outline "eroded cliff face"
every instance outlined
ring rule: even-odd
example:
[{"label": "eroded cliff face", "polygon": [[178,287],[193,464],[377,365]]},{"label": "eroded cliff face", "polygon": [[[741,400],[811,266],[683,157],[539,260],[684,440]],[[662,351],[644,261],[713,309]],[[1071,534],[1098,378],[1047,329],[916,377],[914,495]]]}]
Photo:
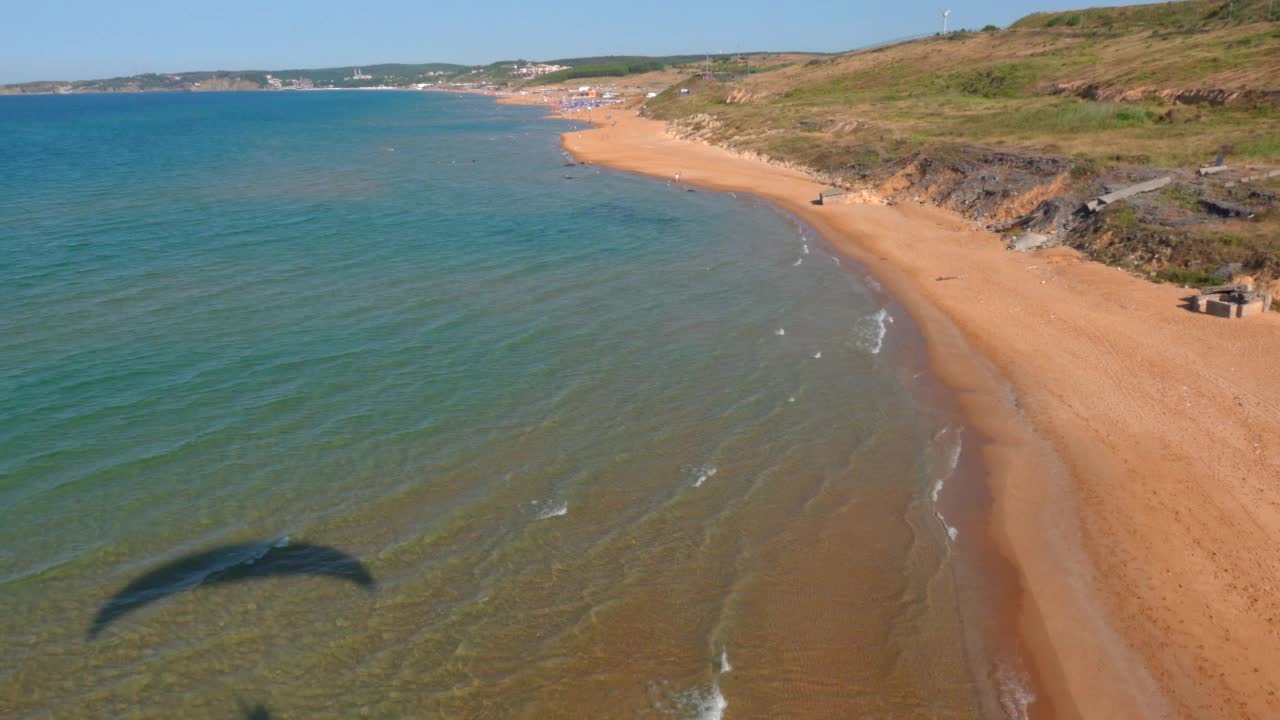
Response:
[{"label": "eroded cliff face", "polygon": [[1260,105],[1280,105],[1280,90],[1201,87],[1175,87],[1143,86],[1133,87],[1109,85],[1085,80],[1055,84],[1051,89],[1051,93],[1057,95],[1070,95],[1098,101],[1134,103],[1148,101],[1158,101],[1174,105],[1244,106],[1249,107]]},{"label": "eroded cliff face", "polygon": [[[879,203],[918,202],[952,210],[1014,240],[1032,232],[1044,236],[1038,246],[1068,245],[1098,260],[1148,277],[1190,284],[1203,284],[1226,280],[1245,272],[1265,285],[1280,280],[1280,177],[1260,178],[1259,170],[1237,170],[1204,178],[1191,170],[1140,165],[1099,169],[1090,162],[1067,157],[957,144],[928,147],[891,162],[838,164],[841,170],[820,169],[754,149],[762,137],[774,137],[788,131],[774,128],[761,135],[741,135],[712,113],[697,113],[667,123],[671,136],[719,145],[737,154],[807,172],[826,183],[850,189],[850,201]],[[1173,179],[1166,187],[1119,201],[1093,213],[1084,206],[1089,199],[1133,184],[1164,177]]]}]

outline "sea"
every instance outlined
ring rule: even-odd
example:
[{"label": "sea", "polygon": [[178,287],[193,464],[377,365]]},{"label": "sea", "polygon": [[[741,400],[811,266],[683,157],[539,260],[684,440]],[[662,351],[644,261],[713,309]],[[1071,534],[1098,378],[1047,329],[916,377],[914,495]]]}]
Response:
[{"label": "sea", "polygon": [[965,449],[965,429],[933,382],[915,325],[866,273],[802,223],[761,200],[578,164],[561,150],[560,134],[576,124],[479,96],[425,92],[351,91],[0,97],[0,717],[9,718],[966,718],[983,717],[989,664],[977,661],[953,558],[972,533],[944,513]]}]

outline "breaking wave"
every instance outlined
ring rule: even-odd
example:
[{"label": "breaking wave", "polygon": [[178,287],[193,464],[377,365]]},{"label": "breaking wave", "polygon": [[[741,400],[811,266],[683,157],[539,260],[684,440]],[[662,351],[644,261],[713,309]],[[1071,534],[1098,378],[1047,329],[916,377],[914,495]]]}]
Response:
[{"label": "breaking wave", "polygon": [[882,308],[873,315],[862,319],[855,327],[855,335],[861,342],[861,346],[871,354],[879,354],[883,346],[883,342],[887,332],[887,326],[895,321],[886,309]]},{"label": "breaking wave", "polygon": [[708,686],[691,690],[681,698],[689,717],[695,720],[721,720],[728,705],[727,701],[715,682]]},{"label": "breaking wave", "polygon": [[998,700],[1004,715],[1009,720],[1030,720],[1029,707],[1036,701],[1036,696],[1031,688],[1029,679],[1025,673],[1001,663],[997,665],[995,676],[996,689]]},{"label": "breaking wave", "polygon": [[937,506],[940,495],[947,481],[953,476],[958,466],[963,447],[962,429],[946,426],[934,436],[931,449],[936,455],[936,464],[932,471],[934,482],[931,493],[931,499],[934,515],[951,541],[956,542],[959,530],[949,525]]},{"label": "breaking wave", "polygon": [[543,520],[566,515],[568,511],[567,503],[563,503],[555,504],[549,503],[544,506],[541,506],[536,515],[536,520]]},{"label": "breaking wave", "polygon": [[716,474],[717,470],[716,466],[703,466],[693,470],[696,477],[693,486],[695,487],[699,487],[708,479],[712,477]]}]

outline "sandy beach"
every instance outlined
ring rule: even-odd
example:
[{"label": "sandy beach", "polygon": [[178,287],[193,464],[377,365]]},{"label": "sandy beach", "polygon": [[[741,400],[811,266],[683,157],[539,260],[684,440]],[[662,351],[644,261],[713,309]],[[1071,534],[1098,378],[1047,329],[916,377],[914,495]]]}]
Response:
[{"label": "sandy beach", "polygon": [[1181,302],[1192,291],[1147,282],[1060,248],[1027,254],[1006,252],[1000,238],[951,213],[923,206],[866,204],[811,205],[823,185],[799,172],[666,135],[664,125],[619,108],[598,128],[564,135],[564,146],[581,160],[715,190],[751,192],[801,217],[844,254],[865,266],[910,313],[925,335],[931,366],[952,391],[979,437],[993,503],[990,536],[1018,576],[1016,631],[1029,655],[1040,696],[1032,717],[1091,718],[1267,718],[1280,716],[1280,595],[1280,558],[1273,552],[1280,537],[1280,387],[1272,379],[1280,347],[1280,315],[1232,321],[1187,312]]}]

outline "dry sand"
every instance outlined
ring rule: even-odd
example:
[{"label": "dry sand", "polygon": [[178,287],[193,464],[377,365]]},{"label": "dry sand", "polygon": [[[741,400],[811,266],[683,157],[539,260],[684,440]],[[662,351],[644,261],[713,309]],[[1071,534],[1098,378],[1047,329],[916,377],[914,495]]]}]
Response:
[{"label": "dry sand", "polygon": [[799,172],[734,155],[717,147],[666,137],[664,125],[615,109],[612,125],[565,135],[564,146],[583,160],[714,189],[752,192],[799,216],[875,275],[909,311],[925,335],[932,366],[956,395],[969,421],[987,441],[982,450],[993,500],[992,539],[1017,569],[1021,587],[1016,629],[1030,654],[1042,699],[1033,709],[1035,717],[1130,718],[1280,718],[1280,487],[1280,385],[1273,380],[1280,351],[1280,314],[1233,322],[1182,310],[1183,289],[1148,283],[1060,248],[1026,255],[1005,251],[999,238],[950,213],[923,206],[856,204],[816,207],[809,203],[823,186]]}]

